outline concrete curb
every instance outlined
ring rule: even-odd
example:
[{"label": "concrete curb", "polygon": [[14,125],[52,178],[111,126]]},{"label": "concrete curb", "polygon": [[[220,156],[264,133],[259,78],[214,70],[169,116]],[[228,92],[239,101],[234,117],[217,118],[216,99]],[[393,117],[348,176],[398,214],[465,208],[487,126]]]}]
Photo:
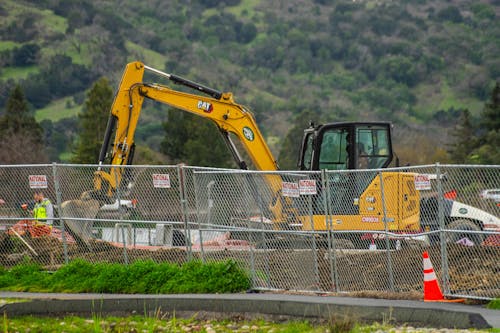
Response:
[{"label": "concrete curb", "polygon": [[294,318],[309,319],[350,318],[360,322],[387,322],[391,324],[407,324],[413,326],[443,328],[475,328],[480,329],[500,327],[500,311],[486,309],[480,306],[445,303],[427,303],[416,301],[410,301],[338,297],[332,297],[272,294],[223,294],[219,295],[203,294],[157,295],[72,294],[29,293],[0,292],[0,298],[29,298],[31,302],[8,303],[2,306],[0,310],[10,317],[25,315],[50,315],[73,314],[93,316],[107,314],[136,314],[175,313],[179,317],[184,313],[217,316],[222,317],[236,315],[252,318],[266,316],[272,319]]}]

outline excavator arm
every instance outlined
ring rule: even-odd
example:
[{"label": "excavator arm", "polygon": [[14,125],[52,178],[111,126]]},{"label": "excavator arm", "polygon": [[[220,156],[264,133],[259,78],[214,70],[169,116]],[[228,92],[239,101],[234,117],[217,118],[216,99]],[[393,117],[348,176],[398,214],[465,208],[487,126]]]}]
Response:
[{"label": "excavator arm", "polygon": [[[141,111],[143,102],[145,98],[166,104],[174,108],[185,111],[210,120],[214,122],[220,131],[239,167],[247,170],[247,164],[242,158],[231,138],[230,133],[234,134],[242,144],[257,169],[273,171],[278,170],[278,165],[256,123],[252,113],[243,106],[235,102],[231,92],[220,92],[189,80],[151,68],[140,62],[132,62],[127,65],[122,77],[119,88],[113,103],[109,120],[99,159],[99,165],[108,164],[112,165],[108,173],[99,167],[94,176],[94,197],[99,200],[110,198],[123,181],[125,169],[119,166],[131,164],[135,145],[134,136]],[[160,84],[143,82],[143,77],[146,70],[165,77],[174,82],[191,88],[206,95],[188,93],[176,90]],[[281,190],[279,182],[267,179],[273,193],[277,193]],[[281,215],[281,204],[275,201],[272,210]],[[107,156],[111,158],[109,164],[105,162]],[[114,140],[111,145],[111,139],[115,131]]]}]

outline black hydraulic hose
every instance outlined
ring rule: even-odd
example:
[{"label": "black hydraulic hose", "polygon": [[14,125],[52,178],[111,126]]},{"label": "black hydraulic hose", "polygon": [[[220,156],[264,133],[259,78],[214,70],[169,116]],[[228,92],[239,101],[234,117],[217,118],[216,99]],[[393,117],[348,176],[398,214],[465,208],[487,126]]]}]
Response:
[{"label": "black hydraulic hose", "polygon": [[103,164],[105,157],[106,159],[106,154],[109,146],[109,142],[115,126],[117,118],[112,114],[111,113],[108,119],[107,125],[104,137],[103,144],[102,144],[99,156],[99,164]]},{"label": "black hydraulic hose", "polygon": [[208,95],[214,98],[219,100],[222,96],[222,92],[219,91],[189,80],[173,74],[170,74],[169,79],[175,83],[177,84],[181,84],[188,87],[192,88]]}]

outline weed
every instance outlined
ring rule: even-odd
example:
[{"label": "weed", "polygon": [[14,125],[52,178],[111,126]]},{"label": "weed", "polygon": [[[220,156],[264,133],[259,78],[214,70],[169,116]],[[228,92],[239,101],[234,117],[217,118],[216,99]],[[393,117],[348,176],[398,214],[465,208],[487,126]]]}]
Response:
[{"label": "weed", "polygon": [[356,322],[353,317],[346,315],[338,316],[340,315],[333,315],[329,317],[327,325],[330,333],[345,333],[350,332],[352,331],[354,327]]},{"label": "weed", "polygon": [[487,304],[487,308],[489,309],[493,309],[500,310],[500,299],[498,298],[496,298],[492,300]]},{"label": "weed", "polygon": [[7,314],[4,310],[3,321],[3,332],[6,333],[8,332],[8,325]]}]

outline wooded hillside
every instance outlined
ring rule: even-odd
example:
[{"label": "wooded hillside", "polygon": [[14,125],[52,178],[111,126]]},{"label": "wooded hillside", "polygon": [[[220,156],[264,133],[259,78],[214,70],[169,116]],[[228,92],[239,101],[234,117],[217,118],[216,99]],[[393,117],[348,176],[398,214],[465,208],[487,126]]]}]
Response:
[{"label": "wooded hillside", "polygon": [[[496,81],[500,81],[500,1],[449,0],[383,1],[292,0],[288,1],[227,0],[223,2],[212,0],[169,1],[93,0],[4,0],[0,5],[0,109],[3,114],[8,96],[16,84],[20,84],[37,120],[43,126],[51,161],[69,160],[79,133],[77,113],[82,111],[87,91],[101,77],[106,77],[115,89],[126,62],[140,60],[153,67],[191,79],[222,91],[233,91],[236,101],[251,108],[271,148],[280,161],[282,168],[293,168],[301,130],[312,119],[315,123],[352,120],[388,120],[394,123],[395,147],[402,163],[418,164],[450,161],[446,149],[453,139],[452,133],[463,110],[469,110],[473,122],[480,117]],[[137,133],[138,144],[143,145],[142,162],[179,162],[179,156],[150,157],[160,151],[165,135],[163,123],[167,121],[168,108],[149,102],[143,113]]]}]

